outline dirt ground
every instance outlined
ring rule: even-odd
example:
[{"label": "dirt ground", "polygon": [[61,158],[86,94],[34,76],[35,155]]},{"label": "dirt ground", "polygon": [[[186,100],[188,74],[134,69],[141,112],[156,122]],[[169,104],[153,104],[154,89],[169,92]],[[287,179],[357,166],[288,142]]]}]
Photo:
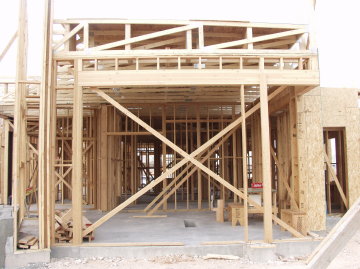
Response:
[{"label": "dirt ground", "polygon": [[[265,269],[286,268],[305,268],[305,261],[294,258],[283,260],[273,261],[266,263],[256,263],[240,257],[238,260],[227,260],[203,259],[203,257],[175,256],[166,256],[164,257],[159,257],[147,260],[137,259],[107,258],[97,257],[99,258],[77,259],[72,259],[68,258],[64,259],[54,260],[50,263],[39,265],[30,265],[25,268],[30,268],[67,269],[93,269],[98,268],[117,269],[153,269],[157,268],[164,269],[175,269],[204,268],[211,269],[224,268],[228,269],[249,268]],[[347,245],[332,262],[328,269],[340,269],[344,268],[349,269],[360,269],[360,229],[357,233]]]}]

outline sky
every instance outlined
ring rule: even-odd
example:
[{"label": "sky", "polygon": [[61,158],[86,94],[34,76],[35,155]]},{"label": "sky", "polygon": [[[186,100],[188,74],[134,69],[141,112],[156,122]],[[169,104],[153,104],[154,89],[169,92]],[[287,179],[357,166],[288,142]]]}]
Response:
[{"label": "sky", "polygon": [[[143,0],[133,1],[111,0],[55,0],[55,18],[111,18],[134,19],[182,19],[227,20],[261,22],[308,24],[316,33],[316,40],[319,53],[321,86],[328,87],[351,87],[360,88],[360,69],[358,63],[360,63],[360,37],[358,28],[360,24],[358,20],[358,0],[317,0],[315,14],[312,9],[311,0],[192,0],[171,1],[167,0]],[[44,0],[28,0],[29,43],[28,76],[37,76],[41,74],[42,41],[43,39],[42,32],[44,9]],[[18,7],[18,0],[0,0],[0,53],[17,28]],[[13,77],[15,73],[14,59],[16,59],[16,44],[14,44],[6,56],[0,64],[0,77]]]}]

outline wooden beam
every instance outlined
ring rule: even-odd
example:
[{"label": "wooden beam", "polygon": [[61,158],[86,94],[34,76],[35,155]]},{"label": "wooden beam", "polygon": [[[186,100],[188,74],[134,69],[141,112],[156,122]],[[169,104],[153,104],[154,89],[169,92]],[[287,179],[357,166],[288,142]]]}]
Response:
[{"label": "wooden beam", "polygon": [[294,193],[292,191],[284,175],[285,173],[283,167],[281,166],[279,161],[276,155],[275,154],[273,147],[271,145],[270,151],[271,149],[271,154],[274,160],[276,165],[278,168],[280,182],[284,185],[294,205],[295,209],[299,209],[298,205],[295,199]]},{"label": "wooden beam", "polygon": [[84,22],[79,24],[75,27],[75,28],[65,35],[59,42],[54,45],[53,50],[55,51],[68,40],[77,33],[84,27],[85,23]]},{"label": "wooden beam", "polygon": [[[125,24],[125,40],[127,40],[131,38],[131,24]],[[131,50],[131,44],[126,44],[125,46],[125,50]]]},{"label": "wooden beam", "polygon": [[204,48],[209,49],[221,49],[226,48],[243,45],[267,40],[276,39],[282,37],[295,35],[302,34],[306,32],[305,29],[299,29],[295,30],[292,30],[278,33],[265,35],[257,37],[243,39],[241,40],[227,42],[214,45],[207,46]]},{"label": "wooden beam", "polygon": [[13,228],[14,234],[13,238],[14,242],[14,251],[16,251],[17,245],[17,239],[18,229],[24,217],[25,209],[26,168],[27,160],[27,151],[22,149],[23,145],[27,145],[26,128],[26,113],[27,109],[26,98],[26,85],[19,82],[27,79],[27,46],[28,42],[27,19],[27,0],[20,0],[19,3],[18,39],[16,66],[16,78],[15,85],[16,89],[15,94],[14,117],[14,137],[13,160],[13,191],[12,196],[13,200],[12,202],[13,208],[14,224]]},{"label": "wooden beam", "polygon": [[9,130],[10,132],[9,124],[9,120],[4,120],[3,132],[4,134],[4,147],[2,159],[2,181],[3,179],[2,186],[2,198],[3,204],[8,204],[8,184],[9,176],[8,178],[9,166],[9,139]]},{"label": "wooden beam", "polygon": [[327,164],[328,170],[333,178],[334,180],[341,197],[344,204],[345,204],[346,208],[349,206],[348,201],[344,192],[341,186],[338,178],[336,175],[336,173],[332,166],[329,158],[324,149],[324,156],[326,164]]},{"label": "wooden beam", "polygon": [[[190,164],[168,185],[166,189],[164,189],[162,193],[157,196],[145,209],[144,212],[148,211],[153,204],[162,196],[160,195],[166,194],[163,198],[152,210],[148,212],[148,215],[150,215],[157,211],[157,210],[161,205],[167,201],[167,199],[177,191],[183,183],[185,183],[188,179],[195,171],[199,170],[196,166],[191,169],[189,173],[184,177],[181,177],[194,165]],[[210,158],[211,155],[230,137],[236,130],[236,128],[234,128],[219,141],[206,155],[206,156],[201,159],[201,163],[203,163]],[[176,181],[181,178],[182,178],[175,188],[174,188],[170,190],[172,191],[168,192],[172,186],[174,186]],[[200,155],[202,154],[201,152]]]},{"label": "wooden beam", "polygon": [[355,234],[359,230],[360,216],[360,197],[357,200],[344,216],[340,220],[325,238],[317,247],[309,257],[307,261],[307,265],[306,268],[311,269],[323,268],[327,268],[330,264],[332,260],[336,257],[343,248]]},{"label": "wooden beam", "polygon": [[198,24],[190,24],[185,26],[175,27],[171,29],[155,32],[156,33],[147,34],[135,37],[106,44],[91,48],[93,49],[91,50],[105,50],[113,48],[120,46],[131,44],[137,42],[155,38],[163,36],[181,32],[193,29],[199,27]]},{"label": "wooden beam", "polygon": [[[247,153],[247,141],[246,122],[246,118],[245,116],[242,122],[242,176],[243,181],[244,197],[244,241],[248,243],[248,188],[248,174]],[[241,109],[241,115],[245,115],[245,88],[243,84],[242,83],[240,91]]]},{"label": "wooden beam", "polygon": [[73,245],[80,245],[82,242],[82,175],[82,151],[83,117],[83,101],[82,88],[77,86],[77,71],[82,69],[81,62],[77,60],[75,63],[75,75],[74,98],[73,121],[72,139],[73,137],[72,146],[73,151],[72,158],[72,162],[73,166],[72,173],[72,203],[73,225]]},{"label": "wooden beam", "polygon": [[261,144],[262,164],[263,186],[264,212],[264,242],[271,243],[273,239],[272,236],[272,204],[271,197],[272,199],[271,176],[270,148],[270,136],[269,121],[268,104],[268,100],[266,78],[262,75],[260,79],[260,104],[261,108],[260,110],[261,118]]}]

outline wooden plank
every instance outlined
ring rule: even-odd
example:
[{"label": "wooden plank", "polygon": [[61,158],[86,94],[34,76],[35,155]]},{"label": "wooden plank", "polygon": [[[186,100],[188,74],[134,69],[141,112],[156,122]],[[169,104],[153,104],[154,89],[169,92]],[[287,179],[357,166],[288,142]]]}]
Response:
[{"label": "wooden plank", "polygon": [[337,178],[336,173],[334,170],[332,166],[329,158],[324,149],[324,157],[329,171],[334,180],[341,197],[344,204],[345,204],[346,208],[348,208],[348,201],[344,192],[340,184],[338,177]]},{"label": "wooden plank", "polygon": [[14,232],[13,240],[14,251],[16,251],[18,231],[18,229],[24,217],[25,209],[25,195],[27,152],[28,151],[22,149],[22,146],[27,144],[26,133],[26,113],[27,109],[26,98],[26,85],[19,82],[27,79],[27,43],[28,38],[27,25],[27,4],[26,0],[21,0],[19,3],[18,36],[18,42],[16,64],[16,78],[15,85],[16,89],[15,94],[14,117],[14,135],[13,139],[14,143],[13,150],[13,174],[12,199],[14,222],[13,230]]},{"label": "wooden plank", "polygon": [[[202,207],[202,182],[201,171],[199,168],[197,171],[197,180],[198,202],[198,209],[201,209]],[[200,112],[199,107],[197,107],[196,112],[196,117],[197,121],[196,126],[196,135],[197,147],[198,149],[201,145],[201,138],[200,127],[201,129],[200,122]]]},{"label": "wooden plank", "polygon": [[4,120],[4,125],[3,129],[4,135],[4,146],[2,162],[2,198],[3,204],[8,204],[8,184],[9,176],[8,178],[9,164],[9,130],[10,132],[9,124],[9,120]]},{"label": "wooden plank", "polygon": [[300,209],[299,208],[295,199],[294,194],[291,189],[286,179],[285,178],[284,173],[285,175],[284,170],[282,166],[281,167],[279,161],[276,155],[275,154],[274,150],[271,145],[270,150],[271,150],[271,154],[274,160],[277,167],[278,167],[279,177],[281,182],[285,187],[293,203],[295,208],[298,209]]},{"label": "wooden plank", "polygon": [[257,37],[243,39],[241,40],[227,42],[214,45],[207,46],[204,48],[211,49],[220,49],[237,46],[263,41],[280,38],[281,37],[296,35],[305,33],[306,31],[303,29],[298,29],[296,30],[292,30],[278,33],[265,35]]},{"label": "wooden plank", "polygon": [[[196,166],[192,168],[192,170],[188,172],[186,176],[182,177],[188,170],[188,169],[192,167],[192,164],[189,164],[186,168],[182,170],[174,180],[164,189],[162,193],[161,193],[145,208],[145,212],[149,210],[151,206],[155,203],[159,196],[160,198],[165,192],[166,194],[164,197],[152,210],[148,212],[148,215],[150,215],[157,211],[158,208],[172,195],[181,187],[183,183],[188,182],[188,178],[190,178],[194,172],[198,170]],[[208,152],[205,157],[202,158],[201,161],[203,163],[210,158],[211,155],[236,131],[236,128],[232,130],[227,134]],[[168,191],[175,183],[179,178],[182,178],[180,182],[178,182],[177,186],[176,186],[168,192]]]},{"label": "wooden plank", "polygon": [[186,49],[191,50],[192,48],[192,30],[187,30],[186,33]]},{"label": "wooden plank", "polygon": [[[253,32],[251,27],[247,27],[246,30],[246,38],[251,40],[253,37]],[[254,49],[254,45],[253,42],[247,44],[247,49]]]},{"label": "wooden plank", "polygon": [[359,230],[360,216],[360,197],[357,200],[344,216],[340,220],[325,238],[317,247],[309,257],[307,261],[307,265],[306,268],[311,269],[323,268],[327,268],[331,262],[355,234]]},{"label": "wooden plank", "polygon": [[[168,70],[161,72],[155,69],[153,70],[136,70],[123,72],[115,71],[103,71],[99,72],[89,71],[85,71],[79,72],[79,86],[87,87],[140,86],[185,86],[192,85],[196,86],[213,85],[230,86],[243,84],[250,85],[259,84],[259,70],[255,69],[237,70],[226,69],[218,70],[208,69],[200,70],[196,69]],[[319,81],[319,75],[318,71],[306,70],[286,70],[282,71],[265,69],[264,72],[268,77],[268,85],[275,85],[318,85]]]},{"label": "wooden plank", "polygon": [[76,27],[68,33],[58,42],[53,46],[53,50],[56,51],[62,45],[77,33],[84,27],[85,23],[84,22],[79,24]]},{"label": "wooden plank", "polygon": [[264,240],[267,244],[272,242],[272,211],[271,190],[272,192],[271,183],[271,173],[270,150],[270,134],[269,123],[268,102],[267,87],[266,80],[265,76],[261,76],[260,89],[260,105],[261,107],[260,111],[261,115],[261,138],[262,160],[263,188],[264,210]]},{"label": "wooden plank", "polygon": [[[244,194],[244,241],[248,243],[248,188],[248,174],[247,153],[247,142],[246,121],[246,117],[244,117],[241,127],[242,128],[241,132],[242,136],[242,175]],[[241,109],[241,115],[245,115],[245,88],[243,84],[242,83],[240,91]]]},{"label": "wooden plank", "polygon": [[82,88],[77,86],[77,70],[81,70],[81,62],[75,60],[75,67],[76,69],[74,73],[75,75],[74,82],[75,80],[74,95],[73,124],[72,137],[73,137],[72,146],[73,151],[72,158],[73,167],[72,172],[72,205],[73,227],[73,245],[81,245],[83,236],[82,233],[82,171],[83,166],[82,159],[82,148],[83,126],[83,101]]},{"label": "wooden plank", "polygon": [[113,48],[120,46],[131,44],[137,42],[155,38],[163,36],[181,32],[193,29],[199,27],[198,24],[190,24],[185,26],[175,27],[171,29],[160,31],[153,33],[143,35],[127,39],[109,43],[95,47],[92,48],[92,50],[96,50],[97,51],[101,50],[105,50]]},{"label": "wooden plank", "polygon": [[[131,38],[131,24],[125,24],[125,40],[127,40]],[[131,44],[126,44],[125,46],[125,50],[131,50]]]},{"label": "wooden plank", "polygon": [[[153,42],[149,44],[144,45],[133,48],[135,50],[147,50],[157,48],[163,46],[177,43],[185,41],[185,38],[183,37],[176,37],[178,38],[174,38],[161,41],[157,42]],[[125,46],[127,46],[126,44]]]}]

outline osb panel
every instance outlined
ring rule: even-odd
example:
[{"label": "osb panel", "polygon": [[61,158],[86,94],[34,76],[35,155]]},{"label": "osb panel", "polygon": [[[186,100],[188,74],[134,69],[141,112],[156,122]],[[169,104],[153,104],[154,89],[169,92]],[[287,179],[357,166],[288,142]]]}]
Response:
[{"label": "osb panel", "polygon": [[299,162],[300,190],[303,198],[300,202],[300,208],[304,209],[308,214],[308,228],[311,230],[321,230],[325,229],[326,222],[325,205],[325,192],[324,185],[322,147],[323,143],[321,116],[321,97],[314,95],[306,95],[299,98],[300,108],[304,111],[298,113],[298,128]]},{"label": "osb panel", "polygon": [[360,195],[360,171],[359,167],[360,153],[360,112],[359,108],[346,108],[346,119],[347,123],[345,131],[346,132],[347,164],[348,179],[349,199],[350,207]]},{"label": "osb panel", "polygon": [[346,116],[346,108],[353,107],[357,107],[357,89],[347,88],[321,88],[321,92],[322,100],[321,104],[322,112],[322,119],[323,123],[322,123],[324,127],[343,127],[347,125]]}]

